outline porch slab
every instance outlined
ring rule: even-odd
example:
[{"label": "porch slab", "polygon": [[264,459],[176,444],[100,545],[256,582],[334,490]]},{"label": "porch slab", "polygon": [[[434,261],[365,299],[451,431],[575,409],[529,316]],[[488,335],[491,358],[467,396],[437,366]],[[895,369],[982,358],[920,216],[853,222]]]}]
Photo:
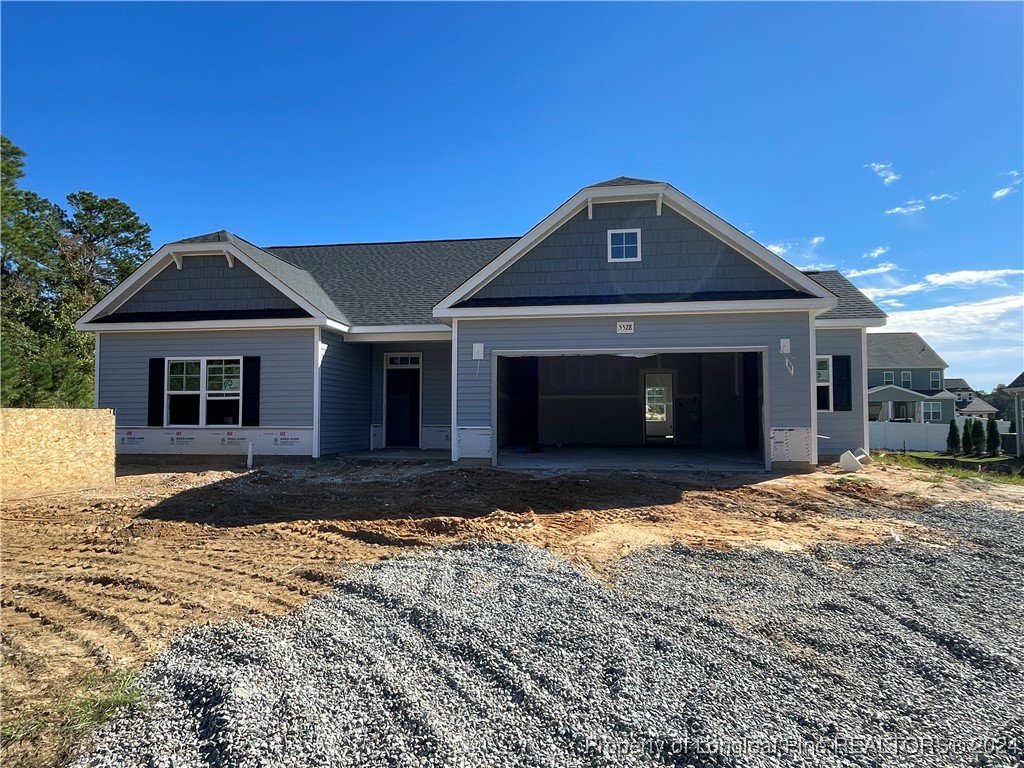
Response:
[{"label": "porch slab", "polygon": [[389,461],[428,461],[451,462],[451,452],[447,449],[435,450],[411,448],[387,448],[375,450],[344,454],[347,458],[362,460]]},{"label": "porch slab", "polygon": [[633,469],[647,471],[745,473],[765,471],[763,459],[757,453],[742,451],[719,451],[659,446],[655,447],[633,446],[546,447],[541,453],[523,453],[504,450],[499,453],[498,466],[509,469]]}]

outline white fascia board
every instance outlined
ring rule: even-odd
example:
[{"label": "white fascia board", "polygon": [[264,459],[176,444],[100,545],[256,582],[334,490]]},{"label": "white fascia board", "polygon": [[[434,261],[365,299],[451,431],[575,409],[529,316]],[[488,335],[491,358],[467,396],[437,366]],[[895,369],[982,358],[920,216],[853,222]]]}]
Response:
[{"label": "white fascia board", "polygon": [[777,277],[793,287],[820,298],[832,297],[831,293],[790,264],[745,234],[666,183],[623,187],[598,187],[584,188],[534,227],[499,256],[470,278],[435,306],[435,317],[444,317],[443,311],[468,297],[507,268],[542,240],[590,204],[662,200],[678,213],[728,244]]},{"label": "white fascia board", "polygon": [[434,312],[435,317],[440,317],[439,310],[450,309],[453,305],[466,298],[503,271],[526,252],[586,206],[588,197],[585,189],[577,193],[539,223],[496,258],[461,285],[454,291],[435,305]]},{"label": "white fascia board", "polygon": [[525,317],[546,318],[573,316],[618,316],[700,314],[813,311],[825,311],[835,306],[836,299],[788,299],[749,301],[698,302],[671,302],[660,304],[631,304],[516,307],[489,307],[456,309],[434,310],[441,317],[487,319],[513,319]]},{"label": "white fascia board", "polygon": [[783,259],[770,251],[747,235],[671,186],[666,184],[665,200],[672,208],[716,237],[725,242],[785,282],[816,297],[832,297],[831,293]]},{"label": "white fascia board", "polygon": [[[166,244],[99,302],[81,317],[76,326],[80,323],[87,324],[103,313],[109,314],[124,303],[158,273],[182,256],[218,255],[231,257],[242,263],[316,319],[328,320],[325,315],[289,286],[270,273],[231,243],[219,243],[215,245],[208,243]],[[345,324],[337,323],[339,327]]]},{"label": "white fascia board", "polygon": [[452,333],[450,328],[443,325],[433,324],[401,324],[379,325],[353,325],[345,335],[346,342],[357,342],[450,341]]},{"label": "white fascia board", "polygon": [[80,320],[75,325],[76,330],[98,332],[206,331],[223,330],[242,330],[327,327],[343,333],[348,331],[349,326],[322,318],[284,318],[280,319],[238,319],[195,321],[149,322],[127,323],[91,323]]},{"label": "white fascia board", "polygon": [[884,327],[886,324],[886,318],[855,318],[851,319],[816,319],[815,324],[816,328],[845,329],[857,329],[871,327]]}]

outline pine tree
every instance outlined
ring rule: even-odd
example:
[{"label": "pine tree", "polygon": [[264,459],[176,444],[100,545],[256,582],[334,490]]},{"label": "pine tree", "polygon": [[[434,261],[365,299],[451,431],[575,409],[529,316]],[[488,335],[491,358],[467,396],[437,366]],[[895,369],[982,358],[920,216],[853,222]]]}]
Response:
[{"label": "pine tree", "polygon": [[946,441],[947,449],[947,453],[954,456],[960,453],[961,449],[961,441],[960,432],[956,422],[955,418],[951,418]]},{"label": "pine tree", "polygon": [[987,425],[986,444],[988,454],[993,457],[998,456],[1001,451],[1001,444],[1002,440],[995,417],[990,415]]},{"label": "pine tree", "polygon": [[974,419],[972,425],[972,441],[974,449],[974,455],[980,456],[984,452],[986,443],[985,428],[981,419]]},{"label": "pine tree", "polygon": [[964,423],[962,435],[962,453],[966,456],[971,456],[974,452],[973,429],[972,430],[973,419],[969,418]]}]

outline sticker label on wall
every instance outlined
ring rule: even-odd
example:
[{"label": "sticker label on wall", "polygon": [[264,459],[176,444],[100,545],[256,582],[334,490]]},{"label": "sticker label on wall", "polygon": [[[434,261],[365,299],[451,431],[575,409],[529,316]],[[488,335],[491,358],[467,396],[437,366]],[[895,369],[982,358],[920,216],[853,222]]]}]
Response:
[{"label": "sticker label on wall", "polygon": [[616,334],[634,334],[635,325],[634,321],[620,321],[616,323]]}]

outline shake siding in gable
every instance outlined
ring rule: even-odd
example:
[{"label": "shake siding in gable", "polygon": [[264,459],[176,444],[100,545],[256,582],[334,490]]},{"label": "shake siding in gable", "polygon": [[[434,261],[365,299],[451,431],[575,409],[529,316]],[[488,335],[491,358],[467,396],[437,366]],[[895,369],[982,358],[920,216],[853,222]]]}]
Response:
[{"label": "shake siding in gable", "polygon": [[321,342],[324,348],[321,364],[321,418],[320,433],[321,455],[369,449],[371,358],[371,345],[345,342],[341,336],[324,330],[321,335]]},{"label": "shake siding in gable", "polygon": [[[624,349],[741,347],[765,346],[769,366],[769,405],[770,425],[778,427],[811,427],[810,372],[807,368],[810,348],[808,312],[744,313],[724,315],[686,315],[626,318],[604,317],[497,320],[460,320],[458,326],[458,402],[457,427],[491,427],[491,361],[495,350],[565,350],[570,353],[603,348]],[[795,369],[792,375],[787,370],[784,356],[778,352],[780,338],[790,338],[791,354]],[[616,319],[636,320],[633,334],[616,334]],[[472,360],[473,343],[484,344],[485,360]]]},{"label": "shake siding in gable", "polygon": [[864,430],[864,414],[865,394],[863,386],[863,367],[861,329],[819,329],[816,333],[816,351],[819,356],[830,355],[845,355],[851,357],[851,381],[852,411],[818,411],[818,434],[830,439],[818,439],[819,457],[836,456],[846,451],[862,447],[866,448]]},{"label": "shake siding in gable", "polygon": [[[584,209],[475,294],[472,298],[489,298],[691,293],[715,291],[792,290],[787,285],[706,231],[665,205],[658,217],[654,201],[593,205],[593,221]],[[641,262],[608,263],[607,234],[609,229],[628,229],[641,228]]]},{"label": "shake siding in gable", "polygon": [[144,427],[147,423],[148,360],[155,357],[230,357],[257,356],[261,358],[260,427],[304,427],[313,425],[313,329],[282,329],[282,330],[130,333],[104,332],[101,337],[99,373],[99,408],[115,408],[117,427]]},{"label": "shake siding in gable", "polygon": [[236,261],[234,267],[229,267],[224,256],[184,256],[182,269],[178,270],[173,264],[166,267],[113,313],[201,311],[219,311],[297,309],[296,305],[246,266]]}]

